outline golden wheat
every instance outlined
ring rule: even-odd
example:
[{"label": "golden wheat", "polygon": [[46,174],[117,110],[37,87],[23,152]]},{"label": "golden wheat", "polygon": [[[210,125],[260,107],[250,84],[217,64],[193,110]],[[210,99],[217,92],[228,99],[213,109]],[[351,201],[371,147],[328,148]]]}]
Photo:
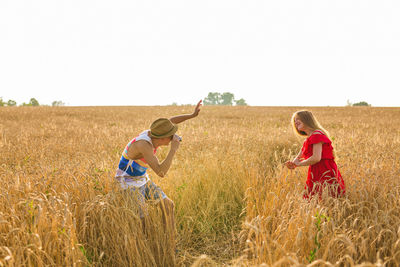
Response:
[{"label": "golden wheat", "polygon": [[[167,177],[160,179],[150,172],[152,178],[175,203],[176,223],[178,235],[178,252],[175,258],[170,238],[163,230],[162,216],[155,205],[150,206],[145,220],[140,219],[135,200],[118,189],[113,178],[117,162],[126,143],[158,117],[165,117],[191,112],[192,107],[0,107],[0,266],[213,266],[217,265],[246,266],[400,266],[400,160],[400,108],[347,108],[320,107],[309,108],[332,135],[338,158],[337,162],[347,185],[347,196],[343,199],[325,198],[323,202],[302,200],[302,195],[306,174],[306,168],[289,171],[281,165],[299,151],[302,141],[293,135],[289,121],[292,113],[301,108],[289,107],[203,107],[199,117],[181,124],[179,130],[184,139]],[[169,151],[164,147],[159,153],[161,159]]]}]

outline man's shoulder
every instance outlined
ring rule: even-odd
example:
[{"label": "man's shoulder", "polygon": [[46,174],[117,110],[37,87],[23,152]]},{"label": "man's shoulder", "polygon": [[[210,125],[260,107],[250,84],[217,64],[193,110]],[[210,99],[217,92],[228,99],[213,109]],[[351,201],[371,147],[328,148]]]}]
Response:
[{"label": "man's shoulder", "polygon": [[152,146],[148,141],[144,140],[138,140],[133,144],[135,149],[137,149],[141,151],[146,150],[148,150],[153,151]]}]

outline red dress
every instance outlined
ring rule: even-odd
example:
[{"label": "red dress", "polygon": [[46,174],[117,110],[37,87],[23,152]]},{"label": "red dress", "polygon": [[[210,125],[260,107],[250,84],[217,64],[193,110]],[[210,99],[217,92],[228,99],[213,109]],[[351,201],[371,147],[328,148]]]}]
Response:
[{"label": "red dress", "polygon": [[344,181],[340,173],[334,160],[333,148],[329,139],[322,131],[316,130],[305,141],[302,148],[302,158],[307,159],[313,155],[313,144],[322,143],[322,151],[321,160],[317,163],[309,166],[307,179],[305,188],[306,192],[303,198],[308,198],[315,194],[319,194],[320,198],[324,188],[329,184],[329,196],[337,197],[345,194],[345,186]]}]

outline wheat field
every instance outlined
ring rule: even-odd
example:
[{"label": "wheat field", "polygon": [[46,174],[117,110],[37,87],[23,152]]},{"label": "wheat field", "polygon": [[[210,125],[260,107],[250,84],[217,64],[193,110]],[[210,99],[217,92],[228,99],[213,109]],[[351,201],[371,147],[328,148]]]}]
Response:
[{"label": "wheat field", "polygon": [[[0,113],[0,266],[400,266],[400,108],[346,107],[308,107],[331,135],[337,156],[337,162],[346,184],[347,193],[345,198],[306,201],[301,198],[308,168],[299,168],[293,171],[283,168],[282,163],[292,158],[301,147],[303,140],[294,135],[290,123],[291,114],[303,107],[203,107],[199,116],[180,125],[178,132],[184,139],[165,178],[159,178],[150,171],[150,176],[175,203],[177,238],[177,252],[175,258],[170,239],[163,231],[162,217],[156,205],[149,205],[149,213],[143,221],[139,217],[134,200],[119,190],[113,178],[122,151],[127,143],[159,117],[168,117],[193,111],[193,106],[166,106],[162,107],[1,107]],[[166,156],[169,147],[163,147],[158,154],[161,159]]]}]

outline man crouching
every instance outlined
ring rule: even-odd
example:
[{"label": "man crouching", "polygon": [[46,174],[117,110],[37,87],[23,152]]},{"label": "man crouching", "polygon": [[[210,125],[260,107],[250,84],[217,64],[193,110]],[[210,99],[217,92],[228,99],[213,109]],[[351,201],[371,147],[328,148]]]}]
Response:
[{"label": "man crouching", "polygon": [[[175,229],[174,204],[172,200],[168,198],[161,188],[151,181],[146,171],[150,167],[158,176],[163,177],[166,175],[171,165],[173,158],[179,147],[181,139],[176,133],[178,128],[177,124],[197,116],[200,113],[201,99],[196,106],[193,113],[175,116],[169,119],[165,118],[159,118],[152,123],[149,130],[144,131],[128,143],[122,154],[116,174],[115,178],[119,181],[122,188],[136,193],[139,201],[139,211],[142,218],[146,215],[144,209],[146,200],[159,200],[159,204],[163,214],[166,230],[172,234],[173,243],[175,247]],[[165,159],[160,163],[156,155],[157,148],[161,146],[167,146],[171,144],[169,152]]]}]

